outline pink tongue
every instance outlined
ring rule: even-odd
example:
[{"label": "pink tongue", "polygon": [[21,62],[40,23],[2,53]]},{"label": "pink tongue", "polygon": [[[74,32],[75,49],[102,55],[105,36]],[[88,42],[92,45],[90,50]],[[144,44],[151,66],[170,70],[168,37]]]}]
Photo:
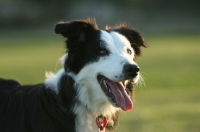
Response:
[{"label": "pink tongue", "polygon": [[108,80],[106,82],[109,86],[112,92],[115,97],[117,103],[121,108],[122,109],[125,111],[132,109],[133,105],[131,100],[129,96],[125,90],[124,86],[123,86],[122,82],[112,82]]}]

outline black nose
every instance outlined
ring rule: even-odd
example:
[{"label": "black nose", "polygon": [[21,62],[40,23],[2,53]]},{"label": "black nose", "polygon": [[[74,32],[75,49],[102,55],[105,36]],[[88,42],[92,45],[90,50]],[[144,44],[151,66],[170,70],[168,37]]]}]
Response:
[{"label": "black nose", "polygon": [[129,76],[132,77],[136,76],[137,74],[138,71],[139,73],[139,67],[136,65],[130,64],[126,64],[124,67],[124,73]]}]

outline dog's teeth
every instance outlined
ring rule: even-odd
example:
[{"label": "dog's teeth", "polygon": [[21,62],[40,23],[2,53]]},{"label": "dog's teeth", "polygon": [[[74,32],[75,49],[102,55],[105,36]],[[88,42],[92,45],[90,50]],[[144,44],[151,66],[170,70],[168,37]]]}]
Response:
[{"label": "dog's teeth", "polygon": [[106,80],[103,81],[105,87],[106,87],[107,90]]},{"label": "dog's teeth", "polygon": [[102,83],[104,80],[103,75],[100,79],[100,83]]}]

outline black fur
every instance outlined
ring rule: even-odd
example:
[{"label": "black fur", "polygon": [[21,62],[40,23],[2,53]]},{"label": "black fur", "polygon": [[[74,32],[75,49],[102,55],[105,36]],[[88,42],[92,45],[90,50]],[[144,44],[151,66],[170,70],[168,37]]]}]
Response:
[{"label": "black fur", "polygon": [[[100,47],[95,43],[99,43],[100,38],[99,34],[100,35],[99,31],[93,19],[86,19],[88,20],[80,21],[75,21],[72,23],[64,23],[62,22],[57,24],[55,28],[55,32],[62,35],[67,38],[66,42],[66,46],[68,54],[68,57],[65,63],[65,68],[69,69],[75,73],[78,73],[82,68],[82,67],[90,61],[93,60],[97,59],[92,57],[96,56],[94,57],[98,56],[98,50],[100,50]],[[80,57],[80,56],[84,56],[85,57]]]},{"label": "black fur", "polygon": [[[57,96],[54,91],[45,88],[44,84],[40,84],[32,86],[27,85],[23,86],[16,82],[11,80],[5,80],[1,79],[0,84],[1,89],[0,90],[0,132],[67,132],[65,131],[75,132],[75,127],[74,120],[75,116],[65,104],[67,101],[69,105],[73,102],[70,97],[74,95],[75,91],[71,91],[66,86],[65,91],[65,95]],[[65,83],[73,84],[73,80],[71,78],[63,76]],[[64,98],[67,96],[69,98]]]}]

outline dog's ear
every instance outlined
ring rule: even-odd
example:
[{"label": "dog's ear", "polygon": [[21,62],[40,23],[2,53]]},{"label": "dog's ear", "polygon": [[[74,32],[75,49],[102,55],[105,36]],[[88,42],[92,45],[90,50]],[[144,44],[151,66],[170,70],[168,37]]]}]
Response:
[{"label": "dog's ear", "polygon": [[97,30],[98,28],[96,24],[95,19],[89,18],[85,20],[84,20],[68,22],[58,22],[60,23],[56,24],[55,29],[55,33],[60,34],[67,38],[68,39],[73,39],[77,41],[81,42],[85,41],[86,37],[86,33],[94,30]]},{"label": "dog's ear", "polygon": [[135,30],[131,29],[127,26],[128,25],[124,23],[122,24],[121,24],[113,28],[109,26],[106,26],[106,30],[109,31],[115,31],[123,35],[128,39],[131,44],[131,45],[135,51],[135,53],[137,56],[141,55],[141,47],[148,47],[148,46],[140,34],[140,33]]}]

